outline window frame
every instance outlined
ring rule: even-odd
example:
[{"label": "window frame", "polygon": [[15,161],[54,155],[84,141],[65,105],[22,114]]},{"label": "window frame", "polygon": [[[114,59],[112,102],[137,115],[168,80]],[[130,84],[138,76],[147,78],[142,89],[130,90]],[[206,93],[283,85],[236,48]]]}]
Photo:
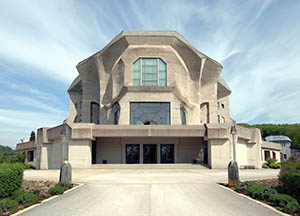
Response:
[{"label": "window frame", "polygon": [[180,113],[181,123],[182,125],[186,125],[187,124],[187,120],[186,115],[187,113],[185,108],[184,107],[180,107]]},{"label": "window frame", "polygon": [[[159,57],[145,57],[141,56],[143,57],[139,57],[133,61],[132,66],[132,75],[133,73],[132,81],[132,85],[135,86],[157,86],[166,87],[167,85],[167,75],[168,67],[166,62],[163,58]],[[157,72],[157,76],[156,85],[143,85],[143,59],[155,59],[156,61]],[[165,65],[165,71],[166,75],[165,76],[165,85],[160,85],[160,59]],[[137,61],[139,61],[139,85],[134,85],[134,66]]]},{"label": "window frame", "polygon": [[[156,125],[170,125],[172,124],[171,115],[172,106],[171,108],[171,102],[162,101],[158,102],[160,101],[130,101],[129,104],[129,125],[145,125],[145,124],[147,121],[155,123],[157,123],[157,124],[153,124]],[[131,105],[135,103],[138,104],[145,103],[149,104],[150,103],[164,103],[168,104],[169,108],[168,113],[168,122],[170,123],[166,124],[158,124],[155,120],[153,119],[145,119],[143,122],[143,124],[133,124],[132,119],[132,110]]]}]

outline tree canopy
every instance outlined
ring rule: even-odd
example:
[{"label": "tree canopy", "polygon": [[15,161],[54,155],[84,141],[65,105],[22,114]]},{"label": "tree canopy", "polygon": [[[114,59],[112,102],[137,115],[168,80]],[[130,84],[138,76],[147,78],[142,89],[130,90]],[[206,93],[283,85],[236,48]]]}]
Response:
[{"label": "tree canopy", "polygon": [[35,132],[33,130],[30,135],[30,141],[35,141]]},{"label": "tree canopy", "polygon": [[6,146],[0,145],[0,152],[10,152],[14,150],[12,149],[8,146]]},{"label": "tree canopy", "polygon": [[300,124],[259,124],[251,125],[243,123],[239,123],[239,125],[246,127],[253,127],[258,128],[260,129],[262,134],[262,138],[264,138],[270,135],[284,135],[289,137],[292,141],[292,146],[296,147],[300,147]]}]

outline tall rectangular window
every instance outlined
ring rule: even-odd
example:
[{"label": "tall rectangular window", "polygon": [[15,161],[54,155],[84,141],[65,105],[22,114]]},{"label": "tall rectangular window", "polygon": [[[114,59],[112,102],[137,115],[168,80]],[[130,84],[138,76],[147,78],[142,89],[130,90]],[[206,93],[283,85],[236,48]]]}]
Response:
[{"label": "tall rectangular window", "polygon": [[145,86],[157,86],[157,78],[158,72],[157,63],[157,59],[142,59],[142,85]]},{"label": "tall rectangular window", "polygon": [[133,65],[133,85],[135,86],[139,86],[141,85],[140,81],[141,79],[140,74],[141,74],[140,70],[141,72],[140,65],[140,59],[138,59]]},{"label": "tall rectangular window", "polygon": [[166,86],[167,82],[166,84],[167,78],[167,70],[166,65],[160,58],[159,61],[159,86]]}]

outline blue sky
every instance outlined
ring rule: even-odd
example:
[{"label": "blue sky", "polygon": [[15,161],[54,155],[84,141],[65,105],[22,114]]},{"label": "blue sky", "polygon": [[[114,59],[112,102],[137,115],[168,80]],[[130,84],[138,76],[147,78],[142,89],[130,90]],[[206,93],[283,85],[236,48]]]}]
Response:
[{"label": "blue sky", "polygon": [[50,127],[60,124],[68,115],[68,99],[67,88],[77,75],[76,64],[101,49],[117,34],[123,30],[175,30],[179,32],[199,50],[224,65],[222,75],[232,89],[231,100],[231,115],[237,122],[258,123],[300,123],[300,0],[275,0],[229,1],[231,0],[215,1],[160,0],[144,1],[112,0],[108,1],[36,0],[2,0],[0,6],[0,144],[14,147],[22,137],[29,137],[31,131],[41,127]]}]

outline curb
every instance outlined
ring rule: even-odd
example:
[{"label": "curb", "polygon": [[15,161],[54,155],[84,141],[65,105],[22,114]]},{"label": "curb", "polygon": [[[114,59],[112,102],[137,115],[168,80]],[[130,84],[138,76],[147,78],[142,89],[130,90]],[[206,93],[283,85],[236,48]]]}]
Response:
[{"label": "curb", "polygon": [[[280,211],[271,206],[266,204],[262,202],[252,198],[248,196],[241,193],[239,193],[225,186],[221,185],[222,184],[224,183],[217,183],[218,186],[230,191],[233,193],[237,194],[238,195],[254,202],[270,209],[271,210],[272,210],[277,213],[284,216],[290,216],[290,214],[287,214]],[[224,184],[226,184],[225,182]]]},{"label": "curb", "polygon": [[79,184],[78,185],[64,192],[64,194],[59,195],[55,195],[43,200],[39,203],[32,205],[17,212],[11,215],[13,216],[17,216],[22,214],[28,211],[45,203],[61,196],[70,192],[83,186],[85,184],[79,183],[77,183],[75,184]]}]

